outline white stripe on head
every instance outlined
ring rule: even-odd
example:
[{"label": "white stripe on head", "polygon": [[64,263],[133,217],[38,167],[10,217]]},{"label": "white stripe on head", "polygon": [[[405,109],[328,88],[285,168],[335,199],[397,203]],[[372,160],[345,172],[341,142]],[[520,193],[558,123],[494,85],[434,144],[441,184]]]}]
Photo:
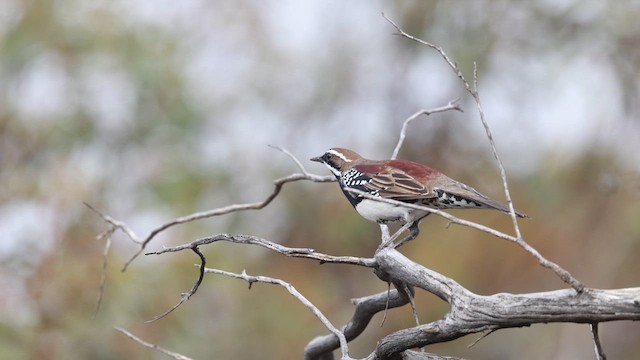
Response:
[{"label": "white stripe on head", "polygon": [[333,149],[331,149],[326,152],[332,154],[340,158],[345,162],[351,162],[351,160],[349,159],[343,154]]}]

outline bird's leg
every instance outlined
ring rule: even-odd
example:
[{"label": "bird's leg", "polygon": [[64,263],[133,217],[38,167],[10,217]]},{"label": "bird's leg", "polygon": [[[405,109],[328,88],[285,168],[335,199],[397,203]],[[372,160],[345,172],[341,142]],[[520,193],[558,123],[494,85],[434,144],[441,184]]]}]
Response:
[{"label": "bird's leg", "polygon": [[409,227],[410,230],[410,234],[406,237],[394,245],[394,248],[397,248],[403,245],[408,242],[413,240],[418,236],[420,231],[419,228],[419,220],[416,221],[412,222]]},{"label": "bird's leg", "polygon": [[[383,234],[383,241],[381,245],[380,244],[380,248],[385,248],[393,244],[393,241],[398,238],[400,234],[401,234],[408,229],[412,228],[415,222],[411,221],[413,222],[407,222],[390,237],[388,235],[388,226],[387,228],[386,241],[384,235],[385,237],[384,231]],[[380,225],[382,226],[380,227],[385,226],[386,228],[386,225]],[[394,245],[394,248],[398,246]]]}]

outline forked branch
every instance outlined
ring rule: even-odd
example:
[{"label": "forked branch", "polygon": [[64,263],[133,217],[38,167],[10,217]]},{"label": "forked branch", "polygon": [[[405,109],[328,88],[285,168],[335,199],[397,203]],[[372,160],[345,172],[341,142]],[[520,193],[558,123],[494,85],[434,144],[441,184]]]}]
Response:
[{"label": "forked branch", "polygon": [[375,257],[379,271],[386,272],[390,278],[430,292],[437,291],[444,292],[440,297],[451,305],[451,309],[441,320],[392,333],[382,340],[376,350],[366,359],[393,359],[405,350],[436,343],[450,341],[469,334],[507,328],[528,326],[537,323],[566,322],[590,324],[607,321],[626,320],[640,321],[640,288],[633,288],[610,290],[586,289],[578,295],[570,289],[524,294],[513,294],[503,293],[487,296],[477,295],[464,288],[456,282],[430,270],[408,259],[395,250],[386,248],[377,252]]},{"label": "forked branch", "polygon": [[171,252],[177,252],[185,250],[191,250],[200,257],[199,276],[189,292],[181,294],[181,298],[178,303],[168,310],[146,322],[153,322],[162,318],[171,313],[190,298],[197,291],[203,280],[205,271],[206,259],[199,249],[200,246],[214,243],[220,241],[224,241],[238,244],[253,245],[257,245],[290,257],[298,257],[311,259],[320,261],[320,263],[339,263],[362,266],[371,268],[375,267],[375,261],[370,258],[366,258],[347,256],[334,256],[316,252],[312,249],[306,248],[290,248],[271,241],[254,236],[246,235],[236,235],[221,234],[204,238],[185,244],[173,247],[169,247],[158,251],[145,253],[145,255],[158,255]]}]

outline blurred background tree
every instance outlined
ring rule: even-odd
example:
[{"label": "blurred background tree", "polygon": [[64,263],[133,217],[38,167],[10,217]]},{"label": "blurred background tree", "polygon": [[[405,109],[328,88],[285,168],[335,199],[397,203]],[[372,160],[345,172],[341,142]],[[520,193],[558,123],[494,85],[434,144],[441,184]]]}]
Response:
[{"label": "blurred background tree", "polygon": [[[249,292],[241,281],[208,277],[198,294],[171,316],[151,325],[142,323],[170,307],[195,279],[194,258],[189,254],[138,259],[124,274],[119,269],[136,248],[122,236],[116,236],[109,257],[107,289],[102,310],[93,318],[101,270],[103,243],[92,241],[106,226],[81,204],[85,200],[144,234],[169,218],[234,203],[260,200],[270,189],[272,179],[296,171],[294,163],[266,145],[284,146],[303,160],[334,146],[348,146],[371,158],[388,158],[403,120],[418,109],[439,106],[459,96],[466,112],[439,114],[414,124],[400,158],[428,163],[496,198],[501,195],[501,183],[473,105],[437,53],[392,35],[393,29],[380,15],[381,10],[410,33],[443,46],[470,76],[475,60],[479,67],[480,93],[509,176],[516,205],[534,218],[522,223],[525,238],[548,257],[565,267],[588,286],[607,288],[638,286],[640,270],[640,76],[640,2],[588,1],[405,1],[390,3],[379,1],[248,2],[170,1],[5,0],[0,5],[0,288],[0,347],[6,359],[83,359],[162,358],[112,330],[113,325],[125,327],[144,339],[195,358],[244,359],[299,359],[308,340],[327,331],[309,312],[279,288],[257,285]],[[333,184],[291,183],[269,208],[180,226],[156,238],[150,248],[187,242],[199,237],[224,232],[255,234],[290,246],[303,246],[334,254],[371,255],[379,242],[378,227],[359,218]],[[446,222],[435,217],[422,223],[422,236],[402,250],[411,258],[451,277],[476,293],[530,292],[565,286],[515,246],[462,227],[445,228]],[[229,270],[280,277],[294,284],[337,324],[346,322],[353,311],[348,299],[387,289],[368,271],[283,258],[262,250],[221,244],[206,249],[210,265]],[[550,325],[498,332],[468,350],[469,338],[432,347],[439,353],[483,359],[583,359],[593,355],[587,326]],[[611,359],[635,358],[640,354],[640,324],[616,323],[601,326],[602,343]],[[351,345],[353,356],[364,356],[382,335],[413,324],[411,309],[393,310],[382,329],[373,326]],[[431,296],[417,295],[420,317],[426,322],[447,310]],[[508,230],[510,220],[501,214],[464,212],[469,219]],[[325,168],[308,164],[310,170],[325,174]]]}]

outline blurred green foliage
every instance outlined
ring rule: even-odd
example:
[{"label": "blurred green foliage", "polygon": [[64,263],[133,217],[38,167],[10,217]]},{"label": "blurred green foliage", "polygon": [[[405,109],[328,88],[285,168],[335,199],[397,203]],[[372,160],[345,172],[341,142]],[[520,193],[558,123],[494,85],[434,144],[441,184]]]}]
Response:
[{"label": "blurred green foliage", "polygon": [[[294,3],[122,2],[9,0],[0,5],[0,301],[0,357],[12,359],[154,359],[163,357],[116,332],[112,326],[122,326],[148,342],[198,359],[296,359],[310,339],[327,332],[312,314],[282,289],[258,283],[249,291],[246,283],[209,275],[196,295],[171,315],[150,325],[143,322],[170,308],[196,279],[195,255],[183,253],[138,258],[125,273],[119,269],[137,248],[121,234],[115,235],[107,260],[107,285],[102,309],[94,316],[105,243],[92,240],[107,226],[81,203],[86,201],[132,227],[141,236],[170,218],[230,204],[261,200],[271,189],[271,180],[297,170],[290,160],[265,146],[272,143],[293,151],[312,172],[326,173],[303,160],[334,145],[350,146],[373,158],[391,153],[402,119],[421,107],[437,106],[464,94],[440,58],[414,43],[389,36],[393,29],[378,15],[381,9],[409,32],[444,46],[468,74],[478,62],[482,100],[492,100],[492,81],[511,94],[508,101],[486,112],[490,121],[508,107],[519,117],[498,124],[497,141],[509,164],[519,169],[509,180],[516,205],[533,219],[521,222],[524,237],[543,254],[562,265],[588,286],[606,288],[640,286],[640,176],[637,161],[638,137],[638,5],[633,2],[519,2],[479,1],[469,6],[445,1],[416,1],[313,5],[309,11]],[[151,242],[154,249],[221,232],[255,234],[293,247],[310,247],[326,253],[371,256],[377,245],[378,227],[359,218],[334,184],[289,183],[272,205],[263,210],[204,220],[171,229]],[[455,279],[476,293],[544,291],[565,286],[515,246],[433,217],[423,221],[421,237],[403,249],[412,259]],[[387,289],[369,270],[285,258],[263,250],[218,243],[205,249],[209,266],[281,278],[293,284],[339,326],[351,318],[350,299]],[[545,59],[552,58],[551,69],[560,69],[573,52],[594,57],[594,72],[612,73],[617,103],[592,103],[598,133],[571,150],[528,132],[536,118],[529,110],[552,106],[532,94],[554,92],[553,84],[540,79]],[[471,104],[464,99],[465,114],[447,114],[415,124],[400,157],[425,162],[498,198],[501,185]],[[479,359],[592,358],[592,343],[586,326],[553,324],[498,332],[468,350],[469,338],[428,348],[435,352]],[[639,324],[621,322],[601,326],[603,346],[611,358],[626,359],[640,355]],[[365,357],[383,335],[414,324],[410,308],[392,310],[382,328],[380,314],[352,347],[352,356]],[[431,295],[418,293],[416,300],[422,323],[440,317],[448,308]],[[511,220],[500,214],[473,211],[455,214],[509,232]],[[524,55],[523,65],[510,66],[505,54]],[[577,137],[578,129],[565,126],[567,142]],[[500,75],[516,68],[515,76]]]}]

